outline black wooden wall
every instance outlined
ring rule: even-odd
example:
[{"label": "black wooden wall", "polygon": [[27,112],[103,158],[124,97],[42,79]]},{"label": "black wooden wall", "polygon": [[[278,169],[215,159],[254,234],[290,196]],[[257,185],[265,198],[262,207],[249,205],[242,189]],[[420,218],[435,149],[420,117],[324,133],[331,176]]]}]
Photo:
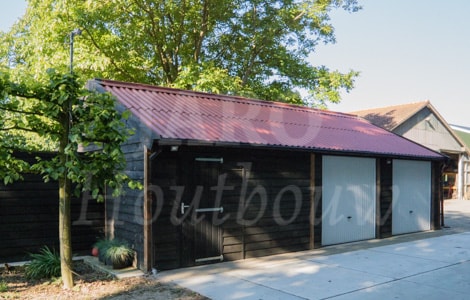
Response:
[{"label": "black wooden wall", "polygon": [[[223,148],[180,147],[177,152],[171,152],[164,146],[152,164],[152,185],[160,195],[155,197],[153,211],[159,214],[153,224],[154,250],[154,265],[159,269],[170,269],[187,265],[187,255],[182,248],[182,227],[173,219],[180,217],[178,202],[175,206],[178,189],[186,188],[186,192],[183,198],[187,204],[193,197],[187,193],[191,188],[192,163],[197,155],[220,157],[224,160],[221,172],[226,178],[225,186],[230,187],[223,194],[224,216],[229,216],[223,223],[223,254],[226,261],[309,249],[310,237],[310,154],[306,152],[254,150],[246,150]],[[238,213],[242,192],[248,199],[255,189],[262,189],[266,196],[264,205],[259,195],[253,194],[243,217],[246,222],[241,222]]]},{"label": "black wooden wall", "polygon": [[[144,194],[142,190],[135,189],[131,189],[126,186],[122,195],[118,197],[112,197],[112,190],[107,190],[106,205],[106,234],[107,238],[118,238],[127,241],[137,254],[137,262],[139,268],[143,268],[143,246],[144,242],[143,227],[143,214]],[[126,143],[121,146],[126,158],[126,173],[132,179],[143,183],[144,177],[144,146],[139,139],[141,136],[133,135]]]},{"label": "black wooden wall", "polygon": [[392,213],[393,205],[392,201],[393,197],[392,193],[393,187],[393,170],[392,159],[384,158],[379,158],[378,161],[378,171],[377,173],[379,177],[378,182],[379,180],[379,198],[378,209],[379,213],[378,228],[379,226],[378,238],[383,238],[392,236]]},{"label": "black wooden wall", "polygon": [[[8,262],[25,260],[29,259],[28,253],[34,253],[46,245],[51,248],[58,250],[59,240],[59,219],[58,182],[44,183],[40,175],[24,174],[24,180],[6,186],[0,183],[0,262]],[[85,198],[73,199],[71,208],[72,214],[72,249],[74,254],[89,254],[92,246],[98,238],[103,236],[104,224],[104,203],[98,203],[94,200]]]}]

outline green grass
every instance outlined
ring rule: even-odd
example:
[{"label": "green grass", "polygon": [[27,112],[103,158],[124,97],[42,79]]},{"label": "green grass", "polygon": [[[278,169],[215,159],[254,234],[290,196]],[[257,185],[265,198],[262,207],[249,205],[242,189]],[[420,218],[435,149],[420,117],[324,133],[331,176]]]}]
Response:
[{"label": "green grass", "polygon": [[6,282],[4,281],[0,281],[0,293],[7,292],[8,290],[8,286]]}]

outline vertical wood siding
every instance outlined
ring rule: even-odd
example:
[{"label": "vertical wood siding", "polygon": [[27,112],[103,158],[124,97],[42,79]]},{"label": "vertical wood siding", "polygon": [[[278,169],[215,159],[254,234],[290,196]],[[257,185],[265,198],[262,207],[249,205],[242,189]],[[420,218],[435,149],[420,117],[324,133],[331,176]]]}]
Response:
[{"label": "vertical wood siding", "polygon": [[[237,151],[233,149],[217,148],[180,147],[179,152],[170,152],[164,149],[154,161],[152,167],[152,184],[159,187],[164,199],[160,213],[153,226],[154,240],[155,266],[159,269],[168,269],[195,264],[191,261],[192,245],[187,239],[191,234],[186,227],[172,224],[171,220],[176,198],[175,186],[185,187],[184,203],[191,203],[193,196],[186,192],[191,190],[188,170],[197,156],[210,156],[223,157],[224,162],[221,166],[220,174],[225,180],[222,202],[224,212],[220,217],[226,217],[223,222],[222,251],[225,260],[233,260],[308,249],[310,236],[309,215],[310,211],[309,166],[310,154],[281,151]],[[240,216],[241,201],[245,201],[246,207]],[[215,190],[212,194],[215,198]]]},{"label": "vertical wood siding", "polygon": [[379,161],[379,173],[380,171],[379,180],[380,189],[379,200],[380,215],[379,220],[379,238],[391,237],[392,233],[392,212],[393,214],[392,206],[392,187],[393,183],[392,178],[392,159],[381,158]]},{"label": "vertical wood siding", "polygon": [[431,229],[436,230],[441,229],[441,221],[443,224],[444,218],[443,212],[443,208],[444,202],[443,204],[442,176],[442,172],[443,164],[440,162],[432,162],[431,187]]},{"label": "vertical wood siding", "polygon": [[[0,183],[0,262],[24,260],[29,259],[28,253],[36,253],[45,245],[58,251],[59,239],[59,218],[58,183],[53,181],[45,184],[40,175],[24,174],[24,180],[6,186]],[[85,198],[72,198],[71,212],[72,220],[72,247],[73,253],[89,255],[91,247],[95,243],[97,238],[103,235],[104,225],[104,204]]]},{"label": "vertical wood siding", "polygon": [[[130,244],[132,248],[136,250],[138,267],[143,269],[144,241],[143,227],[144,228],[143,210],[144,192],[141,190],[133,190],[126,187],[123,195],[116,198],[112,197],[112,190],[107,191],[106,204],[106,236],[109,238],[117,238],[125,240]],[[122,147],[126,160],[126,172],[132,179],[143,183],[144,175],[144,164],[145,146],[139,141],[137,136],[132,136]]]}]

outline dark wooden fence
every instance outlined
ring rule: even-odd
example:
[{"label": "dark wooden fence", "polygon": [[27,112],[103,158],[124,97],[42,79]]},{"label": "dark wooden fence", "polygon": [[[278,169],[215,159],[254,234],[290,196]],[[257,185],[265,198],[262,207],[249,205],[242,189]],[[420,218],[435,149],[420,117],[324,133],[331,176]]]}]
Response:
[{"label": "dark wooden fence", "polygon": [[[0,184],[0,262],[9,262],[29,259],[27,254],[37,252],[45,245],[58,250],[59,242],[59,216],[58,183],[54,182],[44,183],[40,175],[26,174],[23,180],[10,185]],[[93,200],[75,198],[72,202],[72,249],[74,254],[89,254],[91,247],[96,240],[104,235],[104,204]]]}]

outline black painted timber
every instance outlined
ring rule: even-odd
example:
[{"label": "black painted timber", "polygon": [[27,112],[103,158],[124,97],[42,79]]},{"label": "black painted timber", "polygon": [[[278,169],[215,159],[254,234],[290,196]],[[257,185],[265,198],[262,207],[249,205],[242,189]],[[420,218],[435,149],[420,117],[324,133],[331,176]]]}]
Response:
[{"label": "black painted timber", "polygon": [[[37,253],[43,246],[47,246],[58,251],[59,247],[59,214],[58,183],[54,181],[44,183],[41,175],[35,174],[23,174],[24,179],[8,185],[0,184],[0,262],[20,261],[29,259],[29,253]],[[86,198],[73,198],[71,206],[72,226],[72,250],[74,254],[89,254],[92,246],[98,238],[103,236],[104,226],[104,204]],[[52,154],[21,154],[21,157],[30,160],[39,155],[45,158],[51,157]]]}]

